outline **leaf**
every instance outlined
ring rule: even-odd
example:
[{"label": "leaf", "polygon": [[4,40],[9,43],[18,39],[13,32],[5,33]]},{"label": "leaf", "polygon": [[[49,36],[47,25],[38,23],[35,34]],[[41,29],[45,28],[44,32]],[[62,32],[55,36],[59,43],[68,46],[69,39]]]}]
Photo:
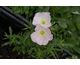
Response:
[{"label": "leaf", "polygon": [[51,53],[54,57],[56,60],[56,57],[53,51],[50,51]]},{"label": "leaf", "polygon": [[14,11],[18,8],[20,7],[17,6],[12,6],[12,10],[14,10]]},{"label": "leaf", "polygon": [[64,16],[62,17],[66,18],[70,18],[71,16],[72,15],[68,12],[62,15]]},{"label": "leaf", "polygon": [[57,48],[53,48],[54,51],[62,51],[62,50]]},{"label": "leaf", "polygon": [[33,16],[33,10],[30,10],[29,13],[29,17]]},{"label": "leaf", "polygon": [[8,42],[7,42],[3,44],[2,47],[8,45],[10,43]]},{"label": "leaf", "polygon": [[57,32],[58,31],[62,28],[58,25],[55,25],[54,28]]},{"label": "leaf", "polygon": [[76,14],[75,16],[74,14],[74,19],[72,19],[76,22],[80,24],[80,15]]},{"label": "leaf", "polygon": [[4,36],[8,38],[9,38],[9,35],[5,32],[4,31],[5,35]]},{"label": "leaf", "polygon": [[80,30],[80,24],[78,22],[76,25],[79,30]]},{"label": "leaf", "polygon": [[60,41],[57,45],[61,47],[62,47],[64,40],[60,40]]},{"label": "leaf", "polygon": [[33,11],[36,7],[37,6],[30,6],[30,7]]},{"label": "leaf", "polygon": [[50,8],[50,6],[45,6],[43,10],[43,12],[48,12]]},{"label": "leaf", "polygon": [[60,19],[59,21],[59,25],[63,28],[67,28],[67,25],[65,19]]},{"label": "leaf", "polygon": [[59,60],[58,54],[55,52],[56,55]]},{"label": "leaf", "polygon": [[28,15],[29,11],[25,11],[25,15]]},{"label": "leaf", "polygon": [[9,30],[11,36],[12,34],[12,30],[10,25]]},{"label": "leaf", "polygon": [[14,12],[14,13],[19,14],[21,11],[20,7],[19,9],[18,7]]},{"label": "leaf", "polygon": [[76,52],[80,54],[80,48],[78,47],[73,47],[73,48]]},{"label": "leaf", "polygon": [[67,38],[64,43],[63,46],[70,47],[72,48],[76,45],[77,41],[72,38]]},{"label": "leaf", "polygon": [[71,48],[75,46],[76,45],[64,43],[63,46],[68,47],[66,48],[70,47],[71,47]]},{"label": "leaf", "polygon": [[20,52],[18,52],[18,55],[20,55]]},{"label": "leaf", "polygon": [[24,28],[21,30],[27,30],[29,28]]},{"label": "leaf", "polygon": [[15,41],[16,44],[21,44],[21,42],[16,40]]},{"label": "leaf", "polygon": [[80,7],[78,6],[74,6],[74,11],[79,11],[80,13]]},{"label": "leaf", "polygon": [[76,56],[72,56],[72,59],[78,59],[78,57]]},{"label": "leaf", "polygon": [[51,6],[51,10],[53,14],[58,10],[58,6]]},{"label": "leaf", "polygon": [[25,24],[26,27],[29,27],[30,25],[30,23],[27,19],[26,22],[27,22],[29,26],[28,26]]},{"label": "leaf", "polygon": [[25,6],[23,7],[24,11],[27,11],[28,7],[29,6]]},{"label": "leaf", "polygon": [[34,49],[34,48],[29,49],[31,50],[27,50],[29,51],[28,54],[29,56],[31,54]]},{"label": "leaf", "polygon": [[45,7],[43,6],[37,6],[41,9],[43,9]]},{"label": "leaf", "polygon": [[62,14],[69,11],[70,7],[65,6],[61,6],[60,5],[59,10],[58,12]]},{"label": "leaf", "polygon": [[21,49],[21,47],[19,46],[15,46],[12,51],[16,51],[17,49],[17,51]]},{"label": "leaf", "polygon": [[22,50],[22,53],[25,54],[25,50]]},{"label": "leaf", "polygon": [[25,40],[29,37],[30,33],[29,31],[25,37],[23,42],[25,42]]},{"label": "leaf", "polygon": [[20,11],[22,15],[24,12],[22,5],[20,8],[22,10]]},{"label": "leaf", "polygon": [[70,25],[70,22],[67,26],[67,29],[73,31],[77,30],[76,29],[75,26],[71,23]]}]

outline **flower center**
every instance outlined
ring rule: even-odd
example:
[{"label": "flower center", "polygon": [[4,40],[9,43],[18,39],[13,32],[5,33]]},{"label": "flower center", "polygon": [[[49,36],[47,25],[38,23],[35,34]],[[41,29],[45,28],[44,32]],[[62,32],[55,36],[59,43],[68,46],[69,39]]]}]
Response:
[{"label": "flower center", "polygon": [[40,34],[43,35],[46,33],[42,30],[41,32],[40,30]]},{"label": "flower center", "polygon": [[45,21],[42,21],[41,24],[44,25],[45,25]]}]

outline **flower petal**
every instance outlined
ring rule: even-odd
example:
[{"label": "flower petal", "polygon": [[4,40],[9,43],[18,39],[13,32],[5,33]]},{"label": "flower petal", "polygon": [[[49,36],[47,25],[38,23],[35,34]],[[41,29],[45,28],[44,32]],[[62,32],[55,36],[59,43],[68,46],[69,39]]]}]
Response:
[{"label": "flower petal", "polygon": [[53,39],[53,35],[51,33],[50,29],[48,27],[46,30],[45,28],[46,34],[46,36],[45,36],[48,40],[52,40]]},{"label": "flower petal", "polygon": [[48,41],[45,37],[40,37],[40,39],[36,42],[40,45],[45,45],[49,42]]},{"label": "flower petal", "polygon": [[46,28],[51,26],[51,23],[50,22],[46,22],[46,25],[44,27]]},{"label": "flower petal", "polygon": [[42,20],[41,16],[42,16],[40,12],[38,13],[36,13],[33,19],[32,25],[33,24],[34,25],[40,24],[40,23]]},{"label": "flower petal", "polygon": [[35,30],[35,31],[39,31],[43,29],[43,28],[40,24],[36,25]]},{"label": "flower petal", "polygon": [[43,18],[47,20],[47,22],[50,22],[51,19],[50,14],[49,12],[42,12],[42,14]]},{"label": "flower petal", "polygon": [[37,31],[38,32],[34,32],[31,34],[31,38],[33,42],[37,42],[35,41],[37,40],[39,36],[39,32]]},{"label": "flower petal", "polygon": [[44,37],[48,40],[51,41],[53,39],[53,35],[52,34],[48,34]]}]

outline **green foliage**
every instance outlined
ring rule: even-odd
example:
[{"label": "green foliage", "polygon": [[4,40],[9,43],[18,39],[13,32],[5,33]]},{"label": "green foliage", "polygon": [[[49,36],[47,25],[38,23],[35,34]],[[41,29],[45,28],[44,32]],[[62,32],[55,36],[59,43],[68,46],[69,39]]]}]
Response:
[{"label": "green foliage", "polygon": [[[13,34],[12,35],[12,30],[10,26],[9,29],[10,35],[5,34],[5,37],[9,39],[10,41],[7,42],[2,45],[2,46],[9,45],[13,44],[15,46],[12,51],[17,51],[19,56],[21,53],[26,54],[27,53],[29,55],[28,58],[35,58],[39,59],[48,58],[49,60],[50,56],[52,56],[55,58],[58,58],[58,53],[57,56],[53,53],[56,51],[61,51],[62,53],[62,49],[60,49],[56,48],[56,44],[57,46],[56,42],[52,41],[53,42],[55,43],[53,43],[49,42],[48,44],[44,46],[45,45],[41,45],[41,46],[33,42],[30,37],[31,34],[34,30],[27,30],[24,32],[18,33],[17,35]],[[33,27],[32,23],[30,26],[31,29],[33,28]],[[61,45],[61,41],[60,44],[58,45]],[[49,56],[47,56],[48,54]]]},{"label": "green foliage", "polygon": [[2,57],[1,54],[0,57]]},{"label": "green foliage", "polygon": [[[54,40],[53,38],[52,43],[56,43],[56,45],[60,45],[62,48],[62,46],[76,55],[80,57],[80,51],[79,53],[80,45],[80,14],[74,14],[73,12],[79,11],[78,12],[80,13],[80,7],[78,6],[10,6],[10,7],[14,12],[14,13],[22,15],[24,14],[26,19],[31,18],[29,17],[33,16],[38,12],[50,12],[51,17],[51,21],[52,25],[50,28],[50,29],[54,29],[55,30],[51,30],[51,31],[54,36]],[[31,42],[30,37],[26,36],[25,40],[26,42],[26,39],[28,40],[27,43],[29,46],[30,47],[30,46],[32,47],[27,50],[29,51],[26,51],[30,54],[32,55],[31,56],[36,58],[37,57],[36,55],[38,54],[38,58],[42,58],[42,54],[44,55],[42,51],[39,50],[41,50],[42,48],[41,46],[40,49],[39,49],[35,47],[32,46],[36,46],[35,43]],[[14,35],[14,38],[13,38],[13,34],[12,36],[10,31],[10,35],[4,35],[8,38],[11,38],[12,39],[9,43],[10,44],[13,42],[15,42],[13,39],[15,39],[15,37],[18,35]],[[33,28],[34,28],[31,24],[31,22],[29,23],[31,31],[29,32],[31,33],[33,32]],[[54,53],[52,53],[52,49],[51,51],[48,51],[56,58],[54,55]],[[38,53],[36,54],[37,53],[32,53],[33,51],[36,52]],[[28,32],[30,31],[28,31],[26,32],[30,35]],[[23,36],[22,38],[20,40],[23,40]],[[18,45],[19,43],[19,42],[16,42]],[[19,44],[22,44],[24,41],[23,42],[21,41],[22,43]],[[5,44],[6,46],[8,43]],[[24,50],[23,54],[25,52]],[[40,51],[41,52],[37,52],[39,51]]]},{"label": "green foliage", "polygon": [[74,56],[70,57],[65,58],[67,59],[78,59],[78,57],[77,56]]},{"label": "green foliage", "polygon": [[76,23],[76,25],[80,32],[80,24],[78,23]]},{"label": "green foliage", "polygon": [[65,19],[61,19],[59,20],[60,22],[59,23],[60,27],[65,28],[67,28],[67,23],[66,25]]}]

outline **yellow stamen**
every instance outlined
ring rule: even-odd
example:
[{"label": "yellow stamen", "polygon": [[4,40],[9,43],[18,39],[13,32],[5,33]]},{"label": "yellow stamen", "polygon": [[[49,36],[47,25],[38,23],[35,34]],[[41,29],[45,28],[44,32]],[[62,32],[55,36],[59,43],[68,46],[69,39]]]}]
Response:
[{"label": "yellow stamen", "polygon": [[44,25],[45,25],[45,21],[42,21],[41,24]]},{"label": "yellow stamen", "polygon": [[41,35],[44,35],[45,33],[42,29],[40,32]]}]

